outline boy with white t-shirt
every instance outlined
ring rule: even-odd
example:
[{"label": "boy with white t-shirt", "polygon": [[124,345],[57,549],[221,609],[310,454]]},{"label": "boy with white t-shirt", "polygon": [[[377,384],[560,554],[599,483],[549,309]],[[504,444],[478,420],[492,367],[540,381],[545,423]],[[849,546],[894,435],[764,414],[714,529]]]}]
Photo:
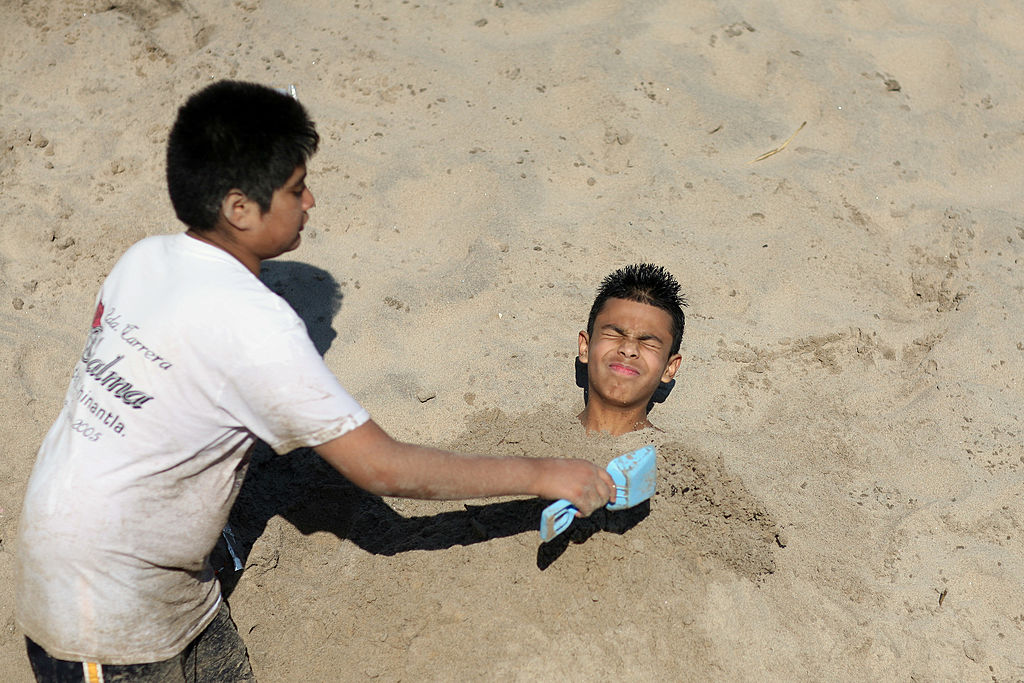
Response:
[{"label": "boy with white t-shirt", "polygon": [[38,681],[223,681],[252,679],[245,647],[235,630],[208,559],[242,483],[254,440],[264,440],[279,454],[309,446],[352,482],[378,495],[441,499],[520,495],[569,499],[585,515],[604,505],[615,493],[609,474],[585,460],[473,457],[395,441],[379,427],[328,371],[296,313],[257,279],[261,262],[296,248],[314,198],[305,184],[306,164],[320,140],[304,108],[292,98],[253,83],[218,82],[193,95],[180,110],[168,141],[167,178],[172,203],[187,232],[146,238],[126,251],[100,289],[91,330],[59,416],[44,440],[28,487],[20,523],[17,571],[17,623],[26,636],[29,658]]}]

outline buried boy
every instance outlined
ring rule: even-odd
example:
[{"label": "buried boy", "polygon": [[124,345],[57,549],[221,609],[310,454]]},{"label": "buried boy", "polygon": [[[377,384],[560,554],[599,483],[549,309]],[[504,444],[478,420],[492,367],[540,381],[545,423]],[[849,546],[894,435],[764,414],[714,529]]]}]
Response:
[{"label": "buried boy", "polygon": [[193,95],[179,111],[167,142],[167,182],[173,207],[186,232],[148,237],[127,250],[101,286],[86,349],[76,364],[62,410],[43,441],[26,492],[19,530],[16,588],[18,626],[25,635],[30,662],[38,680],[227,681],[252,679],[247,653],[231,619],[209,560],[246,472],[252,445],[259,438],[280,454],[308,446],[357,486],[379,495],[440,499],[519,495],[569,499],[585,515],[614,498],[613,482],[607,472],[584,460],[461,455],[393,440],[342,387],[321,359],[298,315],[257,278],[261,262],[297,248],[314,199],[306,183],[306,164],[320,142],[314,126],[300,103],[269,88],[248,83],[218,82]]},{"label": "buried boy", "polygon": [[617,270],[604,279],[591,309],[586,330],[579,332],[579,356],[577,360],[577,384],[584,388],[585,407],[578,417],[588,432],[607,432],[614,436],[652,426],[648,414],[654,402],[662,402],[670,390],[681,361],[679,351],[685,320],[682,308],[686,304],[676,280],[664,268],[650,264],[635,264]]}]

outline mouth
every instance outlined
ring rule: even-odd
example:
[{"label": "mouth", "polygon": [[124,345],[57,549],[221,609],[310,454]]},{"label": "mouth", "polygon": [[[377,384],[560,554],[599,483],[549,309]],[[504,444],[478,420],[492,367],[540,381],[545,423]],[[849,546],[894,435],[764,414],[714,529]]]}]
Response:
[{"label": "mouth", "polygon": [[617,374],[627,376],[637,376],[641,373],[636,369],[620,363],[611,363],[609,367],[611,371]]}]

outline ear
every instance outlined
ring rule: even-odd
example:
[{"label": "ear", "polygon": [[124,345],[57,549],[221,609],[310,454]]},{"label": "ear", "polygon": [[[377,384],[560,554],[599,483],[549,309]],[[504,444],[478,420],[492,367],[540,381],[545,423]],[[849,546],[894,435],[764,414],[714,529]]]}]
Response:
[{"label": "ear", "polygon": [[588,357],[589,339],[586,331],[580,331],[578,341],[579,357],[582,363],[588,363]]},{"label": "ear", "polygon": [[673,379],[680,366],[682,358],[680,354],[674,354],[669,360],[663,373],[661,380],[663,382],[668,382]]},{"label": "ear", "polygon": [[228,191],[221,202],[220,211],[221,218],[229,225],[240,230],[247,230],[252,227],[253,209],[256,209],[255,215],[259,215],[258,207],[241,190],[235,188]]}]

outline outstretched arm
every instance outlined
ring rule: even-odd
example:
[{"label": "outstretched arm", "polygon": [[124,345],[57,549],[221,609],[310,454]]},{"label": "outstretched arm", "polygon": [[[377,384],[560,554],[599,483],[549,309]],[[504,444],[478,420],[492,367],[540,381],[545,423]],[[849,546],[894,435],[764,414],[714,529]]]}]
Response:
[{"label": "outstretched arm", "polygon": [[314,449],[323,458],[350,481],[370,492],[379,495],[426,499],[449,500],[510,495],[528,495],[551,499],[568,499],[585,516],[607,503],[614,494],[614,482],[606,471],[585,460],[466,455],[395,441],[372,420],[353,430]]}]

